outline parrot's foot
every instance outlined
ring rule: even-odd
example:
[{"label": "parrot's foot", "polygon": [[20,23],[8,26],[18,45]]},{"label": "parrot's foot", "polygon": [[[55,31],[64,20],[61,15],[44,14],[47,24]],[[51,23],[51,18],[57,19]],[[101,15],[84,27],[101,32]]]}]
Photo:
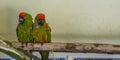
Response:
[{"label": "parrot's foot", "polygon": [[[34,43],[31,43],[31,47],[34,47]],[[34,51],[34,48],[33,49]]]},{"label": "parrot's foot", "polygon": [[21,48],[24,48],[24,46],[21,46]]},{"label": "parrot's foot", "polygon": [[43,51],[43,44],[45,43],[41,43],[41,48]]},{"label": "parrot's foot", "polygon": [[34,45],[34,43],[31,43],[32,48]]},{"label": "parrot's foot", "polygon": [[26,48],[28,44],[29,43],[25,43]]},{"label": "parrot's foot", "polygon": [[20,47],[24,48],[24,42],[23,44],[22,42]]},{"label": "parrot's foot", "polygon": [[42,47],[44,43],[41,43],[41,45]]}]

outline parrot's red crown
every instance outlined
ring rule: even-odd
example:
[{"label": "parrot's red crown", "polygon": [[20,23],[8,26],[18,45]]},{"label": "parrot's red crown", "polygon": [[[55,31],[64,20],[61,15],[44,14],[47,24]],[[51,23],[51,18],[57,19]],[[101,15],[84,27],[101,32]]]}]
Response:
[{"label": "parrot's red crown", "polygon": [[25,16],[25,12],[21,12],[19,15],[20,18],[24,18]]},{"label": "parrot's red crown", "polygon": [[45,20],[45,15],[43,13],[39,13],[41,14],[38,14],[38,20]]}]

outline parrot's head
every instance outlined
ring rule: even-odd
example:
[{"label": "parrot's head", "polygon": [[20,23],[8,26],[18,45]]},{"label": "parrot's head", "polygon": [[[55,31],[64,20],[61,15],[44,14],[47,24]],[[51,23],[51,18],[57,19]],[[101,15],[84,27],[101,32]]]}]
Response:
[{"label": "parrot's head", "polygon": [[19,15],[19,23],[23,24],[22,23],[24,22],[25,18],[25,12],[21,12]]},{"label": "parrot's head", "polygon": [[39,13],[37,17],[38,23],[40,26],[44,25],[45,15],[42,13],[40,13],[40,15]]}]

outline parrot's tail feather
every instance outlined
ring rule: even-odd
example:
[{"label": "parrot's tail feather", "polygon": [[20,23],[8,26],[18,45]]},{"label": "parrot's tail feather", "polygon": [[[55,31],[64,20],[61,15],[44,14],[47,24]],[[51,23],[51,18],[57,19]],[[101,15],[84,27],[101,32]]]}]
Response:
[{"label": "parrot's tail feather", "polygon": [[43,52],[40,51],[41,56],[42,60],[48,60],[49,54],[49,52],[45,52],[41,51]]}]

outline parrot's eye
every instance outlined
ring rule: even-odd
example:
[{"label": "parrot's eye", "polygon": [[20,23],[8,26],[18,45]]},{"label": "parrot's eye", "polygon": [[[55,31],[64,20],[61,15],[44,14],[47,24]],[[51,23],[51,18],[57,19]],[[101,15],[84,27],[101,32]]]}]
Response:
[{"label": "parrot's eye", "polygon": [[24,21],[24,19],[23,18],[19,18],[19,23],[23,23]]}]

